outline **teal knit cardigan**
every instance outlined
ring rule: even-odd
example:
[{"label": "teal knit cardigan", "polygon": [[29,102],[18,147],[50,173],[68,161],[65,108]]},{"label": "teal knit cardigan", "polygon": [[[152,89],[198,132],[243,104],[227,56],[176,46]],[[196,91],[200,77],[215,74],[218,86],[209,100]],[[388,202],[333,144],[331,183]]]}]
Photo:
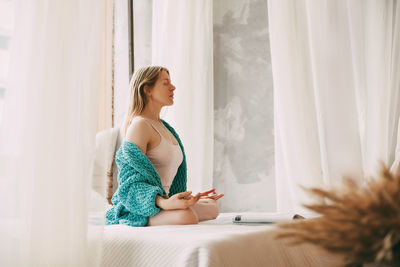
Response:
[{"label": "teal knit cardigan", "polygon": [[[106,225],[117,224],[125,224],[131,226],[146,226],[149,217],[153,216],[159,212],[160,208],[155,205],[155,199],[157,195],[162,196],[166,194],[162,186],[160,177],[150,161],[134,143],[124,141],[116,154],[116,162],[119,171],[118,182],[119,186],[112,198],[113,205],[106,213]],[[171,185],[170,189],[169,196],[186,191],[187,172],[186,159],[183,146],[179,137],[173,128],[169,124],[162,120],[163,123],[170,131],[174,135],[178,142],[183,154],[183,160]]]}]

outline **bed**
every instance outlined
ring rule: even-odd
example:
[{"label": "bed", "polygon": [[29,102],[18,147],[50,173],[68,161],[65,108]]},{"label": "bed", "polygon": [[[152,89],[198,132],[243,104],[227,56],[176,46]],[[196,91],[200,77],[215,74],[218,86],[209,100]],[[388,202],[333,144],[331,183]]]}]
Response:
[{"label": "bed", "polygon": [[[103,248],[101,267],[120,267],[173,266],[192,267],[196,266],[205,267],[229,266],[230,267],[241,266],[252,267],[250,266],[317,267],[322,266],[326,267],[343,266],[342,261],[311,245],[289,246],[286,241],[278,240],[274,238],[278,230],[275,224],[236,224],[232,222],[238,213],[223,213],[215,220],[202,222],[197,225],[155,226],[151,227],[132,227],[124,225],[110,225],[104,227]],[[114,160],[115,152],[120,145],[122,139],[119,129],[114,128],[98,133],[96,140],[96,155],[94,165],[93,187],[100,199],[106,197],[109,202],[118,185],[117,180],[117,170]],[[245,215],[255,216],[260,213],[241,213]],[[107,192],[105,192],[104,184],[107,179]]]},{"label": "bed", "polygon": [[147,227],[131,227],[123,225],[114,225],[106,226],[104,230],[104,241],[102,262],[101,266],[179,266],[188,267],[196,266],[205,267],[228,266],[232,267],[239,266],[296,266],[303,267],[322,266],[326,267],[343,266],[342,261],[338,258],[310,245],[289,246],[286,241],[276,240],[274,237],[277,232],[277,227],[273,224],[233,224],[232,219],[237,214],[231,213],[223,213],[215,220],[202,222],[197,225],[163,226]]}]

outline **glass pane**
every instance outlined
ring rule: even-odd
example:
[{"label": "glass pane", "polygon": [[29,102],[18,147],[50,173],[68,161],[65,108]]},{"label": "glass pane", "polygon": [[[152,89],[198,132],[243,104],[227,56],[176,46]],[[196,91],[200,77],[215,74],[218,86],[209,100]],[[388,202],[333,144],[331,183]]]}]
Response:
[{"label": "glass pane", "polygon": [[274,176],[273,95],[271,61],[269,49],[269,41],[267,7],[267,1],[220,0],[214,2],[214,120],[214,186],[226,195],[221,201],[221,212],[244,211],[259,211],[272,212],[276,210]]}]

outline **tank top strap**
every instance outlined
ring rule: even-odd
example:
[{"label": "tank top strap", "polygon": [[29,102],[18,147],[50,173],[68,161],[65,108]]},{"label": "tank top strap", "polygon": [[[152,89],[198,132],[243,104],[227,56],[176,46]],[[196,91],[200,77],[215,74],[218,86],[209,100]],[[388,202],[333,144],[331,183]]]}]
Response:
[{"label": "tank top strap", "polygon": [[160,136],[163,137],[162,132],[159,127],[160,126],[156,124],[153,120],[146,118],[143,117],[143,120],[154,129],[155,129]]},{"label": "tank top strap", "polygon": [[146,123],[155,129],[156,131],[161,137],[163,139],[172,145],[178,145],[178,143],[176,139],[172,134],[164,125],[161,121],[158,124],[157,121],[143,117],[142,117]]}]

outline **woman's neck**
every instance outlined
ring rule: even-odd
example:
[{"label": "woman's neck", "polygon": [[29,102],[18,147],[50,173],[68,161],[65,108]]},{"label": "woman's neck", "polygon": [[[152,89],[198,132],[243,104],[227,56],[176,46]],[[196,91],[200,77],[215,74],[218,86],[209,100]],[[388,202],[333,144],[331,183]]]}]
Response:
[{"label": "woman's neck", "polygon": [[158,121],[160,121],[160,115],[161,107],[157,107],[153,105],[150,105],[148,104],[141,113],[140,115],[144,117]]}]

